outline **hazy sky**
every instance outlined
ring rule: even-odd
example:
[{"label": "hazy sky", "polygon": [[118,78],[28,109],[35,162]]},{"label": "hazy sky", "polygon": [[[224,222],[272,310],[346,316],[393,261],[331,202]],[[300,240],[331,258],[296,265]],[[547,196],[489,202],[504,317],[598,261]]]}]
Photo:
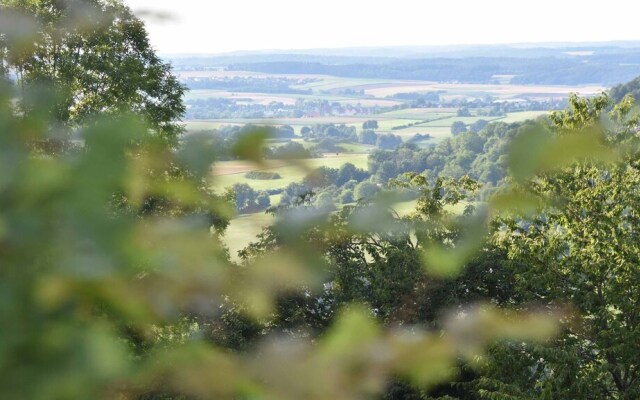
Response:
[{"label": "hazy sky", "polygon": [[135,11],[144,10],[172,14],[172,20],[164,21],[144,15],[152,41],[157,50],[164,53],[214,53],[244,50],[322,48],[364,46],[465,44],[579,41],[640,40],[640,28],[637,22],[637,5],[635,1],[517,0],[396,0],[390,1],[368,0],[327,0],[317,1],[291,0],[125,0]]}]

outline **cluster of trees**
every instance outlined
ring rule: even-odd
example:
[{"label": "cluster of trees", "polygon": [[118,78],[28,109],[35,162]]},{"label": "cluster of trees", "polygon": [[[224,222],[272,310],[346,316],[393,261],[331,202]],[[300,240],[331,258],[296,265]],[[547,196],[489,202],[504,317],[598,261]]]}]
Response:
[{"label": "cluster of trees", "polygon": [[362,129],[365,130],[377,130],[379,127],[378,121],[374,120],[367,120],[369,121],[365,121],[362,125]]},{"label": "cluster of trees", "polygon": [[636,102],[640,101],[640,77],[636,77],[636,78],[626,83],[617,85],[612,88],[609,93],[611,97],[614,102],[620,102],[628,95],[632,96]]},{"label": "cluster of trees", "polygon": [[328,138],[323,138],[315,142],[317,143],[312,146],[312,150],[317,153],[337,153],[346,152],[345,148],[342,147],[336,144],[336,140]]},{"label": "cluster of trees", "polygon": [[331,95],[355,96],[359,96],[360,97],[365,96],[365,90],[363,89],[343,88],[345,89],[341,89],[327,90],[323,91],[320,93]]},{"label": "cluster of trees", "polygon": [[236,96],[229,98],[213,98],[191,99],[186,102],[187,108],[185,115],[187,119],[213,119],[254,118],[293,118],[327,116],[358,115],[373,115],[393,109],[389,107],[373,106],[358,104],[335,102],[320,99],[312,100],[299,99],[295,104],[287,104],[277,101],[266,104],[256,101],[249,97],[243,97],[242,92]]},{"label": "cluster of trees", "polygon": [[377,134],[376,145],[377,147],[384,150],[392,150],[400,146],[403,142],[400,136],[389,133],[385,134]]},{"label": "cluster of trees", "polygon": [[344,149],[338,146],[335,142],[355,142],[370,145],[374,145],[382,149],[392,150],[402,143],[401,137],[391,134],[379,134],[374,130],[378,128],[378,121],[372,120],[363,122],[363,129],[357,134],[357,129],[353,126],[330,124],[319,124],[312,126],[306,126],[301,129],[301,134],[306,140],[317,141],[314,150],[318,152],[344,152]]},{"label": "cluster of trees", "polygon": [[301,136],[310,139],[320,139],[327,138],[336,140],[356,142],[357,140],[357,131],[355,127],[342,124],[317,124],[312,126],[306,126],[301,129]]},{"label": "cluster of trees", "polygon": [[234,185],[228,189],[228,195],[233,198],[237,212],[243,214],[263,211],[271,206],[270,198],[268,193],[263,191],[259,192],[250,187],[248,184],[243,184],[239,183]]},{"label": "cluster of trees", "polygon": [[243,97],[242,95],[232,98],[213,98],[191,99],[186,102],[187,110],[185,116],[189,120],[209,119],[222,118],[220,119],[243,118],[264,118],[268,116],[279,117],[291,117],[294,115],[296,108],[288,106],[281,102],[273,102],[267,105],[256,103],[250,98]]},{"label": "cluster of trees", "polygon": [[432,136],[429,134],[423,134],[417,133],[419,134],[416,134],[407,141],[409,143],[418,143],[428,141],[432,139]]},{"label": "cluster of trees", "polygon": [[458,135],[467,131],[467,126],[464,122],[460,121],[455,121],[451,126],[451,133],[453,137],[458,136]]},{"label": "cluster of trees", "polygon": [[472,115],[468,107],[466,106],[462,106],[464,107],[460,107],[457,111],[457,116],[460,117],[471,117]]},{"label": "cluster of trees", "polygon": [[434,106],[440,104],[441,100],[440,95],[446,93],[446,91],[431,91],[427,92],[417,92],[397,93],[388,97],[395,99],[403,100],[407,100],[411,101],[412,107],[423,107]]},{"label": "cluster of trees", "polygon": [[510,142],[518,133],[527,129],[534,122],[508,124],[498,122],[489,124],[483,129],[478,132],[470,131],[465,127],[463,132],[453,137],[442,140],[437,145],[426,148],[419,148],[411,143],[405,143],[393,151],[375,151],[369,157],[369,172],[374,175],[377,182],[385,183],[399,175],[410,172],[426,173],[432,180],[440,176],[444,177],[457,178],[467,175],[484,184],[486,189],[499,185],[507,174],[507,155]]},{"label": "cluster of trees", "polygon": [[315,155],[315,153],[308,149],[302,144],[297,142],[292,141],[288,141],[283,145],[264,148],[264,154],[265,158],[274,159],[286,160],[297,159],[304,159],[313,158]]},{"label": "cluster of trees", "polygon": [[375,183],[367,182],[370,175],[367,171],[361,169],[350,163],[346,163],[338,169],[327,167],[319,167],[307,174],[301,183],[292,183],[284,189],[281,196],[280,207],[285,207],[293,205],[301,198],[307,198],[312,205],[323,211],[335,210],[337,204],[350,204],[361,198],[372,199],[379,189]]},{"label": "cluster of trees", "polygon": [[[60,125],[71,131],[101,115],[110,114],[114,115],[134,111],[148,123],[162,139],[174,146],[183,130],[180,120],[185,111],[183,96],[186,89],[171,72],[170,66],[159,58],[151,46],[143,23],[122,2],[83,1],[81,5],[66,2],[51,4],[3,0],[0,4],[4,18],[0,32],[0,63],[3,75],[10,71],[23,95],[30,89],[46,87],[53,88],[57,97],[51,111]],[[14,23],[25,28],[19,45],[11,45],[10,40],[16,37]]]},{"label": "cluster of trees", "polygon": [[260,78],[256,77],[218,77],[212,78],[200,77],[198,78],[187,78],[182,81],[189,89],[213,89],[224,90],[232,92],[265,93],[300,94],[311,94],[312,90],[295,89],[290,86],[301,85],[317,81],[316,79],[297,79],[269,77]]},{"label": "cluster of trees", "polygon": [[394,135],[390,133],[385,134],[381,134],[377,133],[373,130],[362,130],[358,135],[358,142],[364,144],[370,145],[374,145],[381,149],[390,150],[394,149],[402,144],[402,139],[400,136]]}]

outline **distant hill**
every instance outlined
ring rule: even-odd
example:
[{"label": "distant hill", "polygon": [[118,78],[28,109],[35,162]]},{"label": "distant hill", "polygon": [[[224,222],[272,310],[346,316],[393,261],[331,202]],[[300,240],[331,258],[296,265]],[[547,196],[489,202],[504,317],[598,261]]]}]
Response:
[{"label": "distant hill", "polygon": [[628,81],[640,75],[640,42],[613,42],[609,43],[537,44],[503,45],[369,48],[298,50],[294,51],[246,52],[217,55],[164,56],[179,70],[220,68],[270,73],[293,74],[324,74],[344,77],[423,80],[470,83],[493,83],[496,75],[513,75],[512,83],[544,85],[570,85],[593,84],[611,86]]}]

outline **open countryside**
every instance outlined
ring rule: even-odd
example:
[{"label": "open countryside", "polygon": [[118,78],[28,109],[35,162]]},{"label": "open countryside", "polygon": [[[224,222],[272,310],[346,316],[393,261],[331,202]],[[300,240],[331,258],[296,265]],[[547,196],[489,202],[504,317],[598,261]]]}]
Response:
[{"label": "open countryside", "polygon": [[640,38],[635,7],[619,0],[589,4],[545,0],[508,7],[500,0],[441,2],[363,2],[332,0],[309,4],[294,1],[0,0],[0,319],[0,400],[640,400]]},{"label": "open countryside", "polygon": [[[308,150],[317,145],[317,140],[302,137],[302,129],[313,125],[336,124],[353,128],[357,134],[364,130],[363,124],[373,120],[377,122],[376,133],[396,135],[404,142],[410,142],[418,135],[425,136],[414,143],[419,146],[432,146],[444,139],[452,137],[452,126],[456,123],[470,126],[479,121],[483,123],[501,122],[509,124],[546,116],[549,111],[542,109],[535,111],[517,109],[492,115],[491,110],[495,105],[510,104],[519,105],[545,101],[549,104],[562,104],[573,93],[585,96],[593,96],[603,92],[605,87],[593,85],[568,86],[556,85],[521,85],[508,83],[513,77],[496,77],[501,83],[486,84],[444,83],[416,81],[344,78],[309,74],[272,74],[247,71],[234,71],[221,68],[210,70],[188,70],[178,72],[178,76],[197,87],[205,82],[224,83],[237,80],[249,87],[238,87],[241,91],[206,89],[191,89],[186,95],[187,103],[208,100],[221,100],[244,107],[259,105],[264,109],[280,105],[298,109],[298,116],[292,117],[255,118],[250,115],[239,114],[233,118],[198,118],[185,120],[189,132],[210,131],[232,126],[242,127],[248,124],[280,127],[285,126],[293,128],[295,137],[267,142],[267,146],[278,148],[289,142],[299,143]],[[237,184],[247,184],[254,190],[268,192],[271,206],[278,206],[281,191],[288,185],[301,181],[312,170],[321,166],[338,169],[347,162],[366,170],[368,154],[376,150],[375,143],[365,144],[354,141],[336,140],[337,151],[320,150],[316,158],[295,161],[273,160],[263,165],[237,161],[220,161],[213,169],[213,189],[223,191]],[[261,211],[240,215],[232,221],[226,241],[233,256],[253,240],[262,227],[266,226],[274,220]],[[279,179],[257,180],[246,177],[251,171],[278,173]],[[333,104],[338,110],[315,107],[305,110],[304,102]],[[266,87],[265,93],[258,92],[262,82],[289,82],[288,86]],[[438,102],[415,103],[423,95],[431,99],[437,94]],[[353,106],[351,110],[343,110],[344,106]],[[246,227],[251,224],[255,227],[251,230]],[[461,114],[460,108],[467,110]]]}]

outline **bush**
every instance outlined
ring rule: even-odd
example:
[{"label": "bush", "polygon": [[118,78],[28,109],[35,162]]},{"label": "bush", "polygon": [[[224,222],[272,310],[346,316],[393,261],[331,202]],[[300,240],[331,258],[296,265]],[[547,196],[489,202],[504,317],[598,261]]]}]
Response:
[{"label": "bush", "polygon": [[337,146],[334,140],[326,138],[322,138],[313,148],[313,151],[319,153],[336,153],[347,152],[343,147]]},{"label": "bush", "polygon": [[271,203],[269,195],[264,191],[259,193],[256,199],[256,202],[258,206],[261,210],[266,209],[271,206]]},{"label": "bush", "polygon": [[312,158],[312,153],[301,144],[297,142],[291,141],[284,145],[273,149],[272,152],[271,158],[276,159],[305,159]]},{"label": "bush", "polygon": [[376,146],[381,149],[390,150],[394,149],[402,144],[402,140],[400,136],[395,135],[391,134],[387,134],[383,135],[379,135],[377,139]]},{"label": "bush", "polygon": [[373,199],[380,190],[380,188],[375,184],[371,182],[362,182],[356,186],[354,192],[354,196],[356,200],[369,200]]},{"label": "bush", "polygon": [[273,180],[282,179],[281,175],[275,172],[265,171],[252,171],[245,174],[245,178],[253,180]]},{"label": "bush", "polygon": [[364,130],[359,133],[358,137],[358,141],[361,143],[371,145],[375,145],[377,141],[378,137],[378,135],[372,130]]}]

